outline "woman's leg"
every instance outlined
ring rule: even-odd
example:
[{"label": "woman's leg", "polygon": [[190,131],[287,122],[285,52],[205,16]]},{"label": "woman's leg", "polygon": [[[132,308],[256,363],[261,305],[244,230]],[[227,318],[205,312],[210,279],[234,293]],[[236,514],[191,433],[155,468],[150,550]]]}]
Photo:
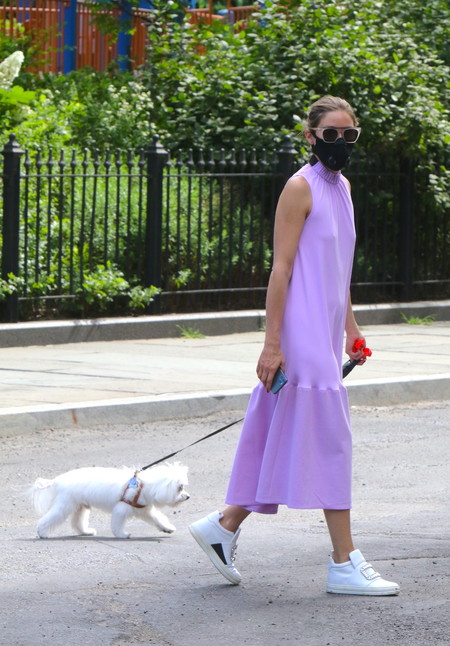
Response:
[{"label": "woman's leg", "polygon": [[364,558],[360,551],[354,549],[350,526],[350,510],[324,510],[325,517],[327,522],[334,551],[328,568],[327,592],[342,594],[375,595],[379,596],[394,595],[398,594],[399,590],[398,584],[384,580]]},{"label": "woman's leg", "polygon": [[333,547],[333,559],[335,563],[346,563],[349,559],[349,555],[354,549],[354,547],[351,533],[350,510],[324,510],[324,512],[330,535]]},{"label": "woman's leg", "polygon": [[229,505],[222,512],[222,516],[219,521],[219,522],[223,528],[234,533],[236,532],[240,525],[248,516],[251,512],[239,506]]},{"label": "woman's leg", "polygon": [[242,507],[230,505],[225,508],[222,513],[216,511],[190,525],[189,529],[193,537],[208,556],[213,564],[225,578],[234,584],[240,584],[241,576],[234,564],[238,537],[240,532],[239,527],[243,520],[251,513]]}]

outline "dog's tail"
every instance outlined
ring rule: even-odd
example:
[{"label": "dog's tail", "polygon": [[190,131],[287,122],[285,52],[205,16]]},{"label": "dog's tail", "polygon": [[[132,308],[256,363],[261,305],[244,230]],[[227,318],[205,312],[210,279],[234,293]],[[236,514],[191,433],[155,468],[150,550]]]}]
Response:
[{"label": "dog's tail", "polygon": [[56,493],[54,485],[54,480],[50,480],[42,478],[38,478],[35,482],[33,486],[28,490],[36,513],[41,516],[46,513],[51,506],[55,497]]}]

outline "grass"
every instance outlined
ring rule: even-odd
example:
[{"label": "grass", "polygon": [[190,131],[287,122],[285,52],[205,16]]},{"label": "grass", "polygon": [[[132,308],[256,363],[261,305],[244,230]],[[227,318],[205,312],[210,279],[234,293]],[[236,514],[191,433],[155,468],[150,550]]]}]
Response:
[{"label": "grass", "polygon": [[400,313],[402,318],[407,324],[414,325],[432,325],[435,321],[436,315],[428,315],[421,318],[412,316],[408,318],[404,313]]},{"label": "grass", "polygon": [[180,336],[184,338],[203,338],[206,336],[202,333],[197,329],[192,327],[188,327],[186,328],[180,325],[175,326],[180,330]]}]

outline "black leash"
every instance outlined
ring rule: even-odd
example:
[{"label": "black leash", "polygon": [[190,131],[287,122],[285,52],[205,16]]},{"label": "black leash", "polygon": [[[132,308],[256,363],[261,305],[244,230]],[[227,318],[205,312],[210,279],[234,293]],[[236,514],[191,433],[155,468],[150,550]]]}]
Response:
[{"label": "black leash", "polygon": [[[143,471],[162,462],[195,445],[205,440],[210,438],[219,433],[233,426],[242,421],[245,418],[241,418],[222,427],[199,439],[185,447],[169,454],[139,469],[139,471]],[[343,377],[345,378],[353,369],[359,362],[359,360],[349,360],[344,364],[343,369]]]},{"label": "black leash", "polygon": [[176,455],[180,452],[185,450],[225,430],[233,426],[242,421],[245,418],[241,418],[222,427],[199,439],[185,447],[167,455],[160,459],[149,464],[142,468],[138,471],[143,471],[172,457]]},{"label": "black leash", "polygon": [[343,365],[342,369],[343,371],[343,378],[345,378],[354,368],[358,364],[360,360],[349,360]]}]

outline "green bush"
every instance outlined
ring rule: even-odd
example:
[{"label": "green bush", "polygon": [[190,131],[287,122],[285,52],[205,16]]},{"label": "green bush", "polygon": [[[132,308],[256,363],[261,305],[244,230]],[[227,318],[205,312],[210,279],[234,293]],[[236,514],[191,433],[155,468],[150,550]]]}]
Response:
[{"label": "green bush", "polygon": [[[303,146],[300,121],[313,100],[326,93],[345,96],[355,107],[363,127],[361,146],[386,154],[427,155],[450,144],[449,106],[450,24],[447,0],[412,0],[408,2],[365,0],[267,0],[265,6],[241,31],[219,21],[194,27],[180,20],[183,2],[155,0],[148,32],[149,45],[147,65],[134,73],[120,73],[115,68],[106,73],[96,73],[88,69],[62,76],[47,74],[42,78],[26,76],[29,90],[45,90],[44,98],[38,99],[26,117],[18,138],[30,146],[34,141],[33,132],[37,127],[38,144],[44,140],[38,121],[46,122],[47,142],[61,144],[59,136],[63,130],[67,145],[95,147],[137,148],[148,144],[151,133],[158,132],[164,144],[171,149],[195,147],[270,148],[287,133],[298,133],[298,145]],[[4,136],[9,124],[1,124]]]},{"label": "green bush", "polygon": [[[73,315],[78,313],[97,316],[106,312],[131,312],[137,314],[146,309],[155,299],[161,290],[155,286],[143,287],[139,285],[132,287],[121,271],[112,262],[108,262],[104,265],[99,265],[94,269],[85,273],[81,286],[77,289],[75,294],[70,295],[66,300],[62,299],[59,309],[59,314]],[[28,308],[28,315],[34,318],[42,316],[43,312],[49,314],[52,305],[45,304],[45,297],[53,293],[57,279],[55,273],[46,274],[41,272],[39,282],[28,281],[28,286],[24,278],[15,276],[10,273],[7,280],[0,278],[0,302],[9,296],[15,293],[22,295],[26,293],[29,298],[33,299]]]},{"label": "green bush", "polygon": [[[123,73],[119,76],[107,73],[96,73],[87,68],[64,76],[47,74],[43,78],[29,77],[28,86],[33,88],[36,94],[36,99],[15,127],[16,137],[28,148],[50,145],[56,149],[65,146],[73,146],[79,149],[137,149],[148,144],[157,128],[153,122],[153,104],[148,89],[143,81],[128,73]],[[4,137],[10,128],[10,124],[3,124],[1,129]]]},{"label": "green bush", "polygon": [[406,4],[391,0],[382,3],[368,0],[292,0],[285,8],[281,2],[267,0],[265,7],[244,30],[234,31],[218,22],[193,29],[179,27],[172,32],[150,31],[150,71],[142,71],[143,78],[150,78],[154,100],[162,107],[156,123],[169,133],[171,147],[201,145],[257,147],[273,146],[274,138],[301,128],[294,115],[303,117],[307,108],[314,99],[326,93],[345,96],[355,107],[364,127],[361,145],[385,152],[424,151],[450,143],[449,109],[448,8],[445,0],[433,0],[424,9],[422,0],[413,0]]}]

